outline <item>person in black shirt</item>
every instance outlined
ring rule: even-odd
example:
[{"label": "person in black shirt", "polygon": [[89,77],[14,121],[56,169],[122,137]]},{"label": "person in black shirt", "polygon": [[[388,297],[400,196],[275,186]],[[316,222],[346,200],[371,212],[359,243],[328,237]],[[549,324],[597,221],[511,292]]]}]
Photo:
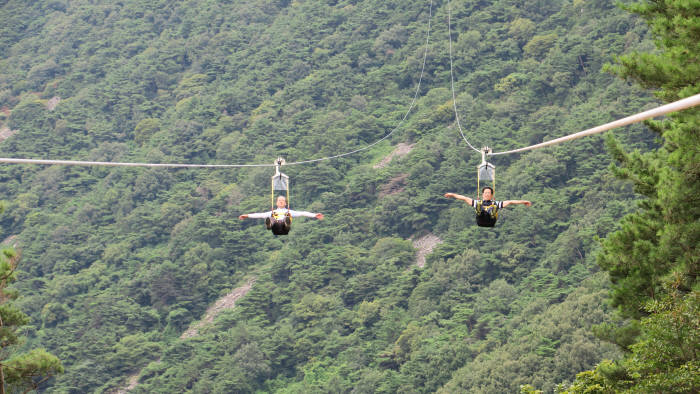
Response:
[{"label": "person in black shirt", "polygon": [[465,201],[468,204],[475,208],[477,225],[484,227],[494,227],[498,217],[498,210],[507,206],[521,204],[530,207],[532,203],[526,200],[512,200],[500,201],[492,200],[493,196],[493,189],[487,186],[482,189],[482,200],[476,200],[468,197],[453,193],[446,193],[444,196],[448,198],[453,198]]}]

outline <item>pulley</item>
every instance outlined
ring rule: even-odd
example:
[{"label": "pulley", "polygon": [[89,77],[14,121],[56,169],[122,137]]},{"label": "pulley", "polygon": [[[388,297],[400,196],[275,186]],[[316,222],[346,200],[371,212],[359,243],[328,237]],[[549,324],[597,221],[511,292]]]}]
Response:
[{"label": "pulley", "polygon": [[486,156],[492,154],[492,149],[489,147],[484,147],[481,149],[482,161],[478,167],[477,180],[477,199],[479,195],[480,197],[481,188],[488,186],[492,188],[494,192],[493,194],[495,195],[495,166],[490,163],[486,161]]}]

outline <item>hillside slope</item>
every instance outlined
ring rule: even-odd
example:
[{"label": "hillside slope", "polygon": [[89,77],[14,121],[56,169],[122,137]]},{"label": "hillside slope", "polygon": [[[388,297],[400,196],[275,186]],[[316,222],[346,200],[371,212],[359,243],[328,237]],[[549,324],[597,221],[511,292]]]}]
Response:
[{"label": "hillside slope", "polygon": [[[6,157],[200,163],[271,163],[279,154],[292,161],[323,157],[363,147],[401,125],[388,141],[365,152],[335,160],[284,168],[292,179],[292,207],[326,214],[326,220],[297,219],[289,236],[275,239],[260,223],[238,221],[239,214],[267,209],[270,168],[219,170],[114,169],[7,165],[0,167],[0,197],[9,203],[0,220],[0,240],[11,236],[23,251],[20,306],[34,319],[27,345],[42,345],[62,359],[67,372],[49,382],[48,392],[103,392],[123,386],[130,375],[142,370],[135,392],[449,392],[513,392],[526,382],[548,390],[617,352],[589,335],[591,325],[611,321],[603,290],[606,282],[595,267],[596,239],[612,231],[635,197],[630,186],[611,177],[601,136],[550,149],[497,158],[497,199],[529,199],[534,207],[508,208],[491,231],[475,227],[470,208],[442,197],[446,191],[473,195],[478,156],[464,144],[453,122],[447,43],[447,3],[435,2],[426,71],[415,108],[401,124],[417,86],[426,41],[431,2],[368,0],[163,1],[38,1],[31,4],[10,0],[1,6],[0,108],[7,109],[0,122],[15,133],[0,144],[0,154]],[[457,108],[470,141],[503,150],[578,131],[643,109],[653,102],[648,95],[600,70],[615,54],[648,46],[645,24],[606,1],[489,1],[452,3]],[[194,338],[179,339],[184,329],[253,270],[259,273],[254,289]],[[629,147],[647,149],[654,137],[641,125],[617,133]],[[418,269],[411,240],[429,234],[442,240]],[[399,143],[414,144],[410,153],[375,168]],[[51,111],[45,104],[55,96],[61,99]]]}]

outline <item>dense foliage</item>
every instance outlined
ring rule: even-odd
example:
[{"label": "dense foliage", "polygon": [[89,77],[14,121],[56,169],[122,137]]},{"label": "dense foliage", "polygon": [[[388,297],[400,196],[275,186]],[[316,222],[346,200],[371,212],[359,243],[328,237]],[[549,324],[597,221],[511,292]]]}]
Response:
[{"label": "dense foliage", "polygon": [[[12,302],[18,298],[18,292],[7,287],[17,279],[16,270],[20,257],[18,253],[9,247],[3,247],[0,251],[0,393],[11,392],[36,389],[53,375],[64,372],[59,359],[40,348],[25,353],[20,350],[24,340],[21,329],[29,323],[29,317],[15,306]],[[0,212],[4,209],[4,205],[0,205]]]},{"label": "dense foliage", "polygon": [[[606,301],[607,277],[596,266],[597,239],[616,229],[620,218],[634,209],[633,184],[614,178],[602,138],[594,137],[543,151],[494,159],[498,178],[496,197],[534,200],[533,208],[507,208],[492,231],[476,228],[469,208],[442,196],[445,192],[474,193],[477,156],[465,146],[453,124],[447,49],[447,2],[434,2],[428,61],[417,104],[404,123],[400,123],[416,88],[426,42],[429,2],[394,0],[93,1],[71,0],[25,2],[10,0],[0,5],[0,128],[17,132],[0,143],[0,154],[7,157],[201,163],[270,163],[281,154],[291,161],[321,157],[362,147],[400,126],[387,142],[351,157],[283,169],[292,177],[292,207],[325,213],[325,221],[296,219],[289,237],[274,238],[260,223],[238,221],[238,214],[267,209],[270,169],[190,170],[16,166],[0,166],[0,194],[9,207],[0,217],[1,240],[12,236],[24,253],[18,305],[33,319],[27,346],[42,345],[62,359],[66,372],[50,381],[49,392],[107,392],[126,385],[132,375],[139,378],[132,392],[515,392],[523,384],[549,391],[606,358],[617,358],[618,350],[594,337],[591,327],[617,324]],[[651,48],[645,23],[607,1],[565,1],[472,0],[452,3],[457,108],[471,142],[502,150],[581,130],[642,109],[654,101],[636,87],[600,70],[615,55]],[[219,297],[252,278],[256,279],[251,291],[192,338],[179,337]],[[617,134],[624,148],[648,150],[656,143],[644,126],[634,126]],[[429,233],[442,240],[419,269],[412,242]],[[375,167],[399,142],[416,143],[409,155]]]},{"label": "dense foliage", "polygon": [[[612,283],[612,298],[622,317],[630,318],[622,324],[599,327],[600,333],[628,351],[626,357],[618,363],[604,362],[596,370],[582,374],[571,391],[582,392],[592,389],[637,392],[665,392],[692,393],[700,391],[700,296],[698,277],[700,270],[700,183],[700,111],[694,109],[671,115],[669,119],[649,123],[663,141],[663,146],[649,152],[625,152],[618,142],[611,140],[611,149],[621,166],[613,168],[619,176],[633,181],[636,191],[644,197],[637,211],[623,218],[622,228],[609,236],[599,257],[600,266],[609,272]],[[634,53],[621,57],[614,70],[623,76],[640,81],[645,87],[657,88],[657,97],[668,102],[700,93],[700,6],[683,1],[636,3],[628,7],[648,21],[659,49],[658,53]]]}]

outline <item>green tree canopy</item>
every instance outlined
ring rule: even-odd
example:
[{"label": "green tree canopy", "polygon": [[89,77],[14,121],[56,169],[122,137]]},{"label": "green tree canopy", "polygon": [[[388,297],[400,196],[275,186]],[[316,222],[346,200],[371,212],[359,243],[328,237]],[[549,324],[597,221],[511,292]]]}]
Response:
[{"label": "green tree canopy", "polygon": [[[609,273],[612,284],[612,301],[619,309],[623,317],[633,319],[624,326],[600,330],[603,336],[615,341],[630,352],[618,363],[601,363],[595,371],[581,374],[570,392],[588,392],[593,389],[638,392],[679,392],[690,393],[700,391],[700,349],[697,335],[698,329],[700,254],[697,249],[700,242],[700,110],[692,109],[670,115],[667,119],[647,123],[658,134],[662,145],[657,149],[647,152],[627,152],[623,144],[610,138],[608,144],[619,166],[612,168],[619,177],[631,180],[637,192],[643,196],[636,212],[623,218],[621,229],[606,238],[598,260],[601,267]],[[700,6],[692,1],[645,1],[625,7],[641,15],[651,27],[659,51],[653,53],[637,52],[617,58],[618,64],[609,68],[622,76],[638,81],[645,87],[655,89],[657,97],[664,101],[677,100],[700,92]]]}]

